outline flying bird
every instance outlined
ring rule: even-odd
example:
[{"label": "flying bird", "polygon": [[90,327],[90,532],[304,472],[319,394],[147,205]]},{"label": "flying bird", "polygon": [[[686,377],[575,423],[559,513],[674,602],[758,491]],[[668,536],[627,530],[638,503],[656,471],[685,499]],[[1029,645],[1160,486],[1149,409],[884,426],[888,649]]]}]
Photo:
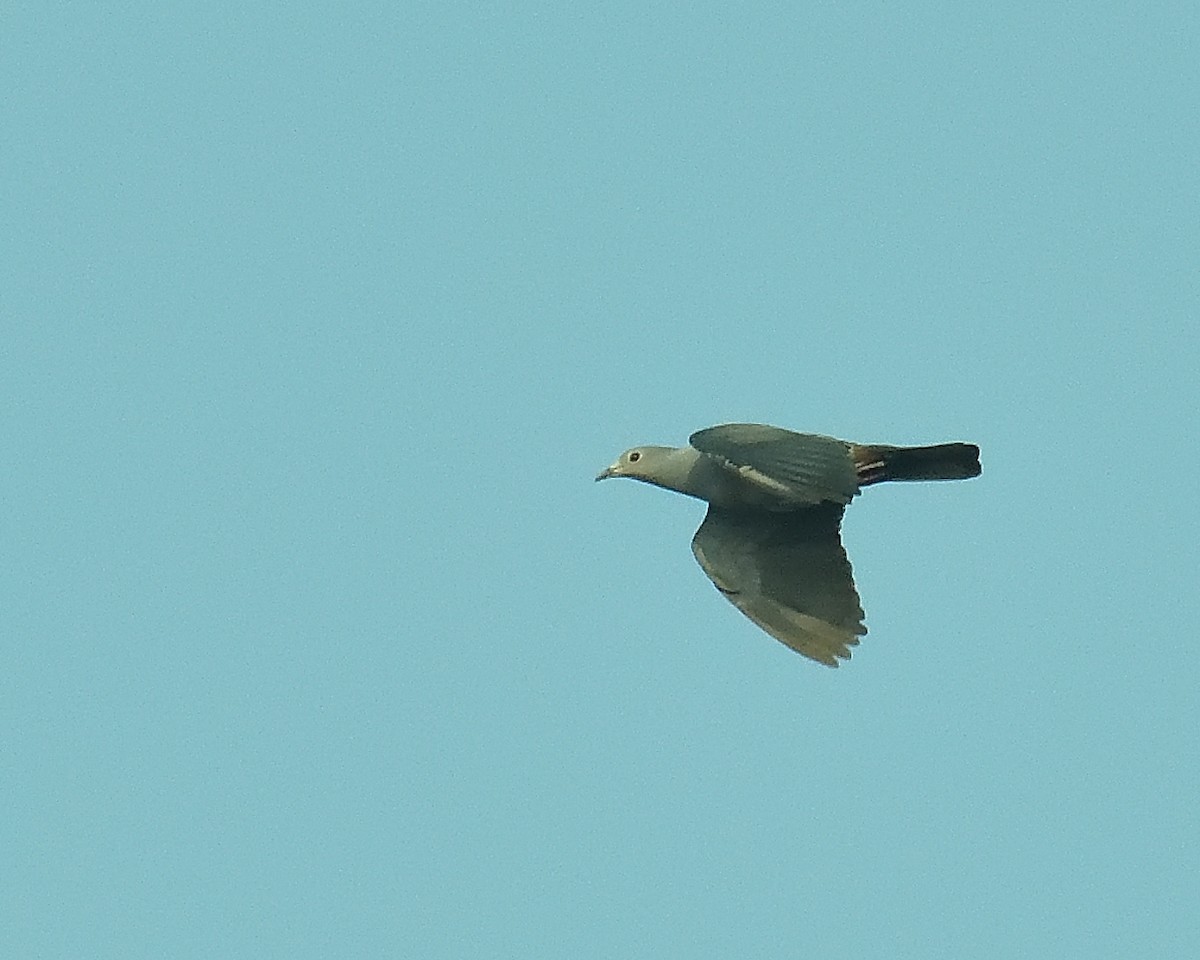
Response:
[{"label": "flying bird", "polygon": [[860,444],[758,424],[724,424],[695,432],[684,447],[642,446],[629,449],[595,478],[628,477],[707,501],[708,513],[692,539],[694,557],[719,591],[759,627],[800,654],[833,668],[868,631],[848,560],[840,539],[840,526],[845,507],[861,488],[885,481],[965,480],[981,474],[978,446],[959,442],[917,447]]}]

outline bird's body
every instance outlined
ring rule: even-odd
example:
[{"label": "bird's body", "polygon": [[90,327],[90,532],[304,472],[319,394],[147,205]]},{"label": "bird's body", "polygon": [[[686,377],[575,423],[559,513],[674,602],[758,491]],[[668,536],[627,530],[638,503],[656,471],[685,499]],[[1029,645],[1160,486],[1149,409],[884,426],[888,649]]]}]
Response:
[{"label": "bird's body", "polygon": [[850,657],[850,648],[867,632],[849,564],[839,538],[840,522],[845,506],[865,485],[892,480],[965,479],[979,475],[978,447],[960,442],[919,448],[859,444],[757,424],[726,424],[693,433],[686,448],[647,446],[630,449],[595,479],[630,477],[707,501],[710,508],[691,545],[698,562],[723,595],[768,633],[804,655],[830,666]]}]

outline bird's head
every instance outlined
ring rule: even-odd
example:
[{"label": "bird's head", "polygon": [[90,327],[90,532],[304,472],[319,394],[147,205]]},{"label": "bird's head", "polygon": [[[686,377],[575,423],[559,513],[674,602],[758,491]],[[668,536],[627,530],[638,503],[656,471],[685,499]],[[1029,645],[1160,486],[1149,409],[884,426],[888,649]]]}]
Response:
[{"label": "bird's head", "polygon": [[654,477],[668,455],[675,452],[675,448],[654,446],[640,446],[625,451],[615,462],[605,469],[596,477],[596,481],[616,477],[626,477],[635,479],[648,480]]}]

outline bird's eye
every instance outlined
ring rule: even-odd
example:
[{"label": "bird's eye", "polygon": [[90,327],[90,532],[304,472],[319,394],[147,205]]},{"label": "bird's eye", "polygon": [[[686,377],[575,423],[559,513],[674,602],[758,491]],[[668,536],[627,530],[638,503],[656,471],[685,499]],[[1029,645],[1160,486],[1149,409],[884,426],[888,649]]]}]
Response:
[{"label": "bird's eye", "polygon": [[635,451],[629,452],[628,459],[630,463],[635,463],[640,459],[642,455],[640,451]]}]

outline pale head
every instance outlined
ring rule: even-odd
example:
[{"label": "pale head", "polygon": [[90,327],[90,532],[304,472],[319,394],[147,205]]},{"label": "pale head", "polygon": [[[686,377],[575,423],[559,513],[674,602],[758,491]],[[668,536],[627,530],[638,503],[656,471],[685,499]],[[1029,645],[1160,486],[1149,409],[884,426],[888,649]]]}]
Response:
[{"label": "pale head", "polygon": [[670,455],[676,453],[676,448],[657,446],[639,446],[625,451],[615,462],[604,470],[595,478],[597,481],[615,477],[626,477],[654,482],[658,472],[668,460]]}]

